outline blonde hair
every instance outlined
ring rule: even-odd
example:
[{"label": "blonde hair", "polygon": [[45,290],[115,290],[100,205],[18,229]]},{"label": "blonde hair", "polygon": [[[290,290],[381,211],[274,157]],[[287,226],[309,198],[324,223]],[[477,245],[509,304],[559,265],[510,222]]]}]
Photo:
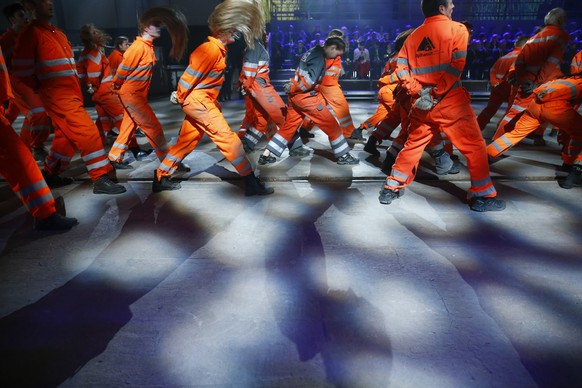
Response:
[{"label": "blonde hair", "polygon": [[261,39],[265,26],[264,18],[261,9],[254,3],[243,0],[225,0],[217,5],[208,20],[208,25],[213,35],[216,36],[222,33],[230,30],[237,31],[241,33],[246,43],[250,48],[254,48],[254,39]]},{"label": "blonde hair", "polygon": [[189,30],[186,17],[183,13],[175,9],[166,7],[154,7],[144,12],[140,18],[139,23],[139,28],[141,32],[150,25],[160,24],[166,27],[171,37],[172,43],[172,47],[170,51],[170,56],[178,61],[182,58],[187,47]]}]

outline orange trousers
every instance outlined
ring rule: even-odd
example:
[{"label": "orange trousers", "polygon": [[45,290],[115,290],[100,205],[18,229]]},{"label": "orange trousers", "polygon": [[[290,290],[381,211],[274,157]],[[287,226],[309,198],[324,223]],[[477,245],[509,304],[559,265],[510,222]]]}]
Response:
[{"label": "orange trousers", "polygon": [[159,160],[163,160],[168,151],[168,146],[164,135],[162,126],[148,102],[146,97],[141,95],[130,93],[120,93],[119,97],[124,109],[124,115],[119,130],[119,134],[111,148],[108,156],[110,160],[120,162],[123,160],[125,153],[131,146],[131,139],[135,138],[135,133],[138,127],[142,129],[153,148]]},{"label": "orange trousers", "polygon": [[339,84],[334,84],[330,85],[319,85],[319,91],[329,106],[339,124],[345,138],[350,137],[355,129],[351,115],[349,110],[349,106],[347,101]]},{"label": "orange trousers", "polygon": [[477,118],[480,130],[483,131],[492,118],[497,112],[503,103],[509,101],[511,90],[511,86],[508,81],[504,81],[499,84],[491,89],[490,94],[487,105],[479,114]]},{"label": "orange trousers", "polygon": [[73,91],[60,92],[57,87],[43,89],[39,91],[44,106],[52,120],[55,128],[52,146],[46,159],[44,169],[56,175],[69,164],[78,149],[90,176],[93,181],[113,170],[111,165],[103,148],[98,130],[91,118],[85,109],[82,97]]},{"label": "orange trousers", "polygon": [[247,111],[243,122],[247,122],[248,126],[246,132],[243,136],[250,141],[252,145],[255,145],[265,136],[270,139],[274,128],[273,124],[280,128],[284,124],[287,111],[287,107],[272,85],[261,86],[258,82],[253,82],[248,92],[245,103]]},{"label": "orange trousers", "polygon": [[506,132],[511,131],[515,127],[515,123],[519,120],[519,118],[527,108],[529,104],[534,98],[535,94],[531,93],[526,96],[518,92],[515,96],[512,103],[508,108],[504,116],[497,126],[496,131],[493,137],[493,141],[501,136]]},{"label": "orange trousers", "polygon": [[395,104],[395,100],[393,92],[397,85],[398,84],[389,84],[381,87],[378,93],[378,97],[379,103],[377,108],[374,114],[363,122],[360,127],[364,129],[368,129],[372,127],[377,127],[389,114],[392,109],[393,105]]},{"label": "orange trousers", "polygon": [[18,196],[21,201],[27,208],[33,217],[38,218],[46,218],[55,212],[55,202],[50,190],[45,181],[40,170],[29,149],[21,140],[12,127],[8,119],[0,114],[0,174],[5,178],[11,189]]},{"label": "orange trousers", "polygon": [[180,130],[176,144],[171,147],[157,170],[158,180],[163,176],[171,176],[183,159],[194,150],[205,133],[215,143],[222,154],[234,167],[241,176],[246,176],[253,173],[253,168],[245,153],[241,142],[237,135],[231,130],[215,100],[204,92],[193,91],[187,98],[182,107],[186,116]]},{"label": "orange trousers", "polygon": [[435,135],[440,140],[440,131],[444,132],[454,145],[467,159],[467,163],[471,179],[471,185],[467,197],[496,197],[496,191],[491,180],[485,143],[478,126],[475,114],[470,104],[470,98],[468,92],[463,88],[456,88],[448,92],[437,105],[431,111],[423,111],[412,107],[409,115],[410,121],[408,138],[403,148],[398,155],[392,169],[391,175],[386,178],[386,187],[396,191],[410,184],[414,178],[423,151]]},{"label": "orange trousers", "polygon": [[315,91],[289,95],[289,104],[285,123],[272,138],[267,145],[267,149],[277,156],[281,156],[287,145],[295,135],[307,115],[314,123],[328,135],[334,155],[338,158],[348,153],[350,149],[339,125],[335,118],[327,107],[327,103],[323,96]]},{"label": "orange trousers", "polygon": [[[7,114],[11,115],[8,119],[16,119],[17,115],[15,111],[22,112],[25,116],[20,133],[20,136],[26,146],[33,148],[43,148],[45,143],[49,137],[52,128],[50,119],[38,94],[34,93],[26,87],[15,87],[14,92],[15,98],[14,103]],[[13,76],[11,80],[18,83]]]},{"label": "orange trousers", "polygon": [[547,122],[559,128],[569,135],[568,143],[565,148],[563,158],[570,158],[570,164],[575,157],[574,163],[582,164],[582,116],[577,112],[572,104],[565,100],[560,100],[550,101],[540,104],[532,99],[527,109],[520,118],[512,131],[507,132],[490,144],[486,149],[490,157],[497,157],[521,141],[529,134],[536,131],[539,126]]},{"label": "orange trousers", "polygon": [[124,109],[117,94],[110,90],[101,91],[104,88],[99,88],[92,96],[92,100],[95,104],[95,108],[98,116],[96,124],[100,131],[100,134],[104,142],[107,134],[111,129],[115,127],[119,129],[123,118]]}]

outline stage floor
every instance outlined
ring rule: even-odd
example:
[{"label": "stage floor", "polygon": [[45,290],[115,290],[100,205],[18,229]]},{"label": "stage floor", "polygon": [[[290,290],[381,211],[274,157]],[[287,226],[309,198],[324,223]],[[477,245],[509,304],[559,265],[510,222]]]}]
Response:
[{"label": "stage floor", "polygon": [[[69,232],[57,234],[32,231],[32,220],[3,181],[0,185],[0,381],[5,386],[117,387],[122,386],[311,387],[548,387],[577,386],[582,380],[582,207],[580,187],[565,191],[555,181],[561,163],[556,139],[546,135],[547,146],[520,145],[490,167],[499,196],[508,202],[505,212],[476,214],[463,202],[469,183],[466,167],[458,175],[436,176],[429,156],[424,156],[416,181],[392,205],[380,205],[377,198],[385,176],[378,170],[379,161],[362,151],[363,143],[355,143],[353,154],[361,159],[359,166],[337,166],[322,131],[306,145],[315,149],[313,157],[283,159],[274,166],[257,168],[261,177],[277,191],[268,197],[244,197],[241,180],[207,138],[186,160],[193,171],[182,175],[182,190],[153,194],[150,181],[158,162],[153,157],[117,174],[129,191],[117,196],[94,195],[85,169],[77,159],[66,175],[75,176],[75,184],[53,191],[68,213],[81,223]],[[184,114],[165,100],[152,103],[170,139],[175,140]],[[353,101],[350,105],[356,126],[376,109],[374,101]],[[245,109],[241,100],[223,104],[225,117],[236,130]],[[255,164],[261,152],[254,152],[250,158]]]}]

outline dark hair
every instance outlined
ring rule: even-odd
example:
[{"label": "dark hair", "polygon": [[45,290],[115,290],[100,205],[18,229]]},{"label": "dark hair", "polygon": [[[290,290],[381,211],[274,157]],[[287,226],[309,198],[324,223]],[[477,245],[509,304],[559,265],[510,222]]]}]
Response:
[{"label": "dark hair", "polygon": [[25,11],[25,10],[24,6],[20,3],[13,3],[4,7],[2,11],[6,18],[8,19],[14,15],[16,13],[20,11]]},{"label": "dark hair", "polygon": [[517,38],[514,43],[514,47],[519,47],[525,45],[525,44],[529,38],[529,37],[524,35]]},{"label": "dark hair", "polygon": [[116,48],[123,43],[129,40],[127,36],[119,36],[115,38],[114,43],[114,47],[116,47]]},{"label": "dark hair", "polygon": [[441,5],[446,6],[447,4],[447,0],[421,0],[421,6],[424,17],[428,17],[437,15],[440,13],[439,8]]},{"label": "dark hair", "polygon": [[327,38],[324,43],[324,47],[335,45],[339,51],[340,50],[345,51],[345,46],[346,48],[345,41],[341,38],[336,36],[332,36]]}]

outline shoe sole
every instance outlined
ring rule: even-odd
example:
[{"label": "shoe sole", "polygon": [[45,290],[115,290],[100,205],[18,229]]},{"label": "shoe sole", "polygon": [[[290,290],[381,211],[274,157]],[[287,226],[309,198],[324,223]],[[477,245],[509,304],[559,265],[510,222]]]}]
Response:
[{"label": "shoe sole", "polygon": [[124,187],[123,190],[110,191],[104,190],[95,190],[94,188],[93,193],[96,194],[108,194],[112,195],[124,193],[127,191]]}]

